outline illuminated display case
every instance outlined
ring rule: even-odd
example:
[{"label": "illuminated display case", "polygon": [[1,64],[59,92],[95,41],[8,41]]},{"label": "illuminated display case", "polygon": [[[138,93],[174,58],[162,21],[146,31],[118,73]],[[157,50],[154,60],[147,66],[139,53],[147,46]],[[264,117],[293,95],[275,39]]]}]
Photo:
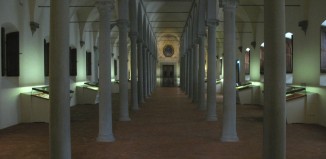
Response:
[{"label": "illuminated display case", "polygon": [[252,84],[251,82],[246,82],[248,83],[238,84],[240,85],[237,84],[236,88],[237,90],[241,90],[249,88],[251,88]]},{"label": "illuminated display case", "polygon": [[306,88],[301,86],[287,86],[286,91],[286,100],[290,100],[306,96]]},{"label": "illuminated display case", "polygon": [[[40,87],[33,87],[31,93],[32,96],[34,96],[45,99],[50,99],[49,94],[50,91],[49,86],[44,86]],[[70,91],[70,98],[71,98],[73,93],[75,92],[71,90]]]},{"label": "illuminated display case", "polygon": [[85,82],[84,85],[84,87],[92,90],[96,90],[97,91],[99,86],[97,85],[100,83],[96,82]]},{"label": "illuminated display case", "polygon": [[32,90],[31,95],[34,96],[46,99],[49,99],[49,86],[45,86],[41,87],[33,87]]}]

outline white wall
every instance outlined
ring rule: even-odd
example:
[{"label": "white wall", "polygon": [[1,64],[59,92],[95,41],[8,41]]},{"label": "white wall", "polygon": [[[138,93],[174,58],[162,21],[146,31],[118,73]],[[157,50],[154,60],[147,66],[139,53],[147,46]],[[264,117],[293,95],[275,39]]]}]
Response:
[{"label": "white wall", "polygon": [[[296,3],[301,3],[301,7],[286,7],[286,32],[291,32],[294,34],[294,38],[293,69],[293,74],[287,74],[287,82],[291,83],[296,84],[306,83],[308,87],[308,91],[320,94],[319,96],[316,108],[317,108],[317,114],[318,118],[317,123],[326,127],[326,88],[320,86],[320,28],[321,24],[326,18],[326,12],[324,12],[326,4],[326,1],[322,0],[315,0],[313,1],[299,1]],[[251,59],[251,68],[250,75],[252,81],[260,81],[263,79],[263,75],[261,76],[259,72],[259,57],[259,45],[263,42],[264,32],[264,24],[257,24],[256,28],[256,36],[257,46],[255,50],[252,50]],[[298,25],[298,22],[302,20],[308,20],[309,23],[307,33],[305,34]],[[260,15],[261,19],[257,21],[263,21],[262,15]],[[308,5],[304,3],[310,3]]]},{"label": "white wall", "polygon": [[[35,10],[31,12],[27,1],[12,0],[10,1],[0,1],[0,25],[6,27],[11,26],[5,31],[19,31],[20,35],[20,77],[6,77],[0,76],[0,129],[20,123],[20,93],[25,92],[31,92],[31,87],[48,84],[48,77],[44,77],[44,51],[43,44],[45,39],[49,40],[50,20],[50,11],[49,7],[36,7],[39,5],[49,5],[49,0],[38,2],[34,8]],[[85,36],[85,46],[81,48],[80,45],[80,40],[79,23],[70,24],[70,46],[75,46],[77,49],[77,77],[71,77],[71,90],[75,91],[76,85],[80,82],[87,80],[86,71],[86,50],[93,52],[93,47],[94,43],[92,33]],[[30,28],[30,21],[38,22],[40,26],[33,35]],[[71,100],[71,106],[76,103],[75,94]],[[78,19],[76,15],[72,15],[71,20],[77,21]],[[31,13],[35,12],[34,19],[31,18]]]}]

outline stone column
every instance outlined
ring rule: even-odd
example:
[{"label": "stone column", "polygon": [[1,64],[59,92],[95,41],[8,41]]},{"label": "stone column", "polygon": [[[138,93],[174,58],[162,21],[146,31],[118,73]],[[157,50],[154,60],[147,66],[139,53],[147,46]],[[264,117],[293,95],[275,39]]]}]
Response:
[{"label": "stone column", "polygon": [[194,54],[192,49],[190,47],[189,49],[189,54],[188,52],[189,58],[189,73],[188,71],[189,75],[189,96],[192,100],[193,99],[193,95],[194,85],[193,78],[194,74],[193,69],[194,65],[193,62]]},{"label": "stone column", "polygon": [[189,91],[189,87],[188,82],[189,77],[188,74],[189,76],[188,70],[189,66],[188,59],[188,55],[186,51],[184,51],[184,55],[185,67],[184,71],[185,73],[185,92],[188,96]]},{"label": "stone column", "polygon": [[143,87],[144,91],[144,95],[145,99],[148,98],[148,94],[147,89],[148,85],[147,84],[147,69],[148,65],[147,64],[147,60],[148,52],[147,47],[144,47],[143,65],[144,67],[143,66],[144,72],[143,70],[144,74],[144,77],[143,75],[144,81],[144,89]]},{"label": "stone column", "polygon": [[98,77],[99,79],[98,74],[98,59],[99,61],[98,54],[98,47],[94,46],[94,55],[92,60],[93,64],[91,65],[93,65],[92,70],[93,74],[92,75],[92,81],[94,82],[98,82]]},{"label": "stone column", "polygon": [[128,100],[128,49],[127,45],[128,29],[128,0],[119,0],[119,18],[118,22],[119,32],[119,84],[120,104],[120,116],[119,120],[122,121],[130,121],[129,113]]},{"label": "stone column", "polygon": [[235,16],[236,6],[235,1],[233,4],[231,2],[224,4],[224,41],[224,72],[228,72],[224,76],[223,100],[223,123],[221,141],[226,142],[235,142],[239,140],[237,135],[236,128],[236,87],[235,89],[236,83],[236,66],[235,68],[236,60],[236,37],[235,33],[236,29]]},{"label": "stone column", "polygon": [[58,0],[56,1],[51,1],[50,18],[50,39],[51,43],[50,48],[50,92],[50,123],[49,127],[50,135],[50,159],[64,158],[71,159],[71,148],[70,125],[70,91],[69,68],[69,60],[69,51],[68,53],[69,45],[69,0]]},{"label": "stone column", "polygon": [[112,108],[111,85],[111,60],[110,29],[110,23],[112,11],[114,8],[114,1],[106,1],[97,1],[96,5],[99,11],[100,15],[100,21],[99,28],[100,26],[99,39],[99,94],[100,98],[99,109],[99,135],[96,141],[105,142],[112,142],[115,140],[112,129]]},{"label": "stone column", "polygon": [[286,121],[285,106],[286,98],[285,96],[286,92],[285,88],[286,70],[285,62],[286,58],[285,49],[285,1],[283,0],[275,0],[273,1],[265,0],[265,4],[264,17],[265,21],[264,25],[265,53],[265,65],[264,63],[265,71],[264,98],[264,122],[263,126],[264,128],[263,153],[264,159],[286,159]]},{"label": "stone column", "polygon": [[137,77],[137,42],[137,33],[135,32],[131,33],[130,32],[131,46],[131,87],[132,85],[131,92],[131,96],[132,96],[131,100],[132,106],[132,110],[139,110],[138,101]]},{"label": "stone column", "polygon": [[217,20],[211,20],[207,22],[208,26],[208,58],[207,79],[207,120],[210,121],[215,121],[217,120],[216,107],[216,32]]},{"label": "stone column", "polygon": [[143,40],[142,35],[143,37],[143,32],[142,13],[142,9],[140,8],[138,8],[138,36],[137,43],[138,65],[138,99],[139,103],[144,103],[143,83],[143,49]]},{"label": "stone column", "polygon": [[199,44],[195,43],[193,49],[193,54],[194,52],[193,57],[194,57],[193,60],[193,65],[194,63],[193,70],[193,75],[194,73],[193,78],[193,101],[194,103],[198,103],[198,78],[199,80],[198,75],[198,60],[199,54],[198,45]]},{"label": "stone column", "polygon": [[199,90],[198,89],[199,94],[198,98],[199,110],[203,110],[202,111],[206,110],[205,93],[206,93],[205,90],[205,52],[204,39],[204,35],[200,35],[199,38],[199,72],[198,76],[199,82],[198,84]]},{"label": "stone column", "polygon": [[137,72],[137,33],[138,29],[137,24],[137,5],[136,1],[129,1],[130,3],[129,7],[130,9],[130,26],[131,26],[129,35],[131,44],[131,109],[134,110],[139,110],[138,99]]}]

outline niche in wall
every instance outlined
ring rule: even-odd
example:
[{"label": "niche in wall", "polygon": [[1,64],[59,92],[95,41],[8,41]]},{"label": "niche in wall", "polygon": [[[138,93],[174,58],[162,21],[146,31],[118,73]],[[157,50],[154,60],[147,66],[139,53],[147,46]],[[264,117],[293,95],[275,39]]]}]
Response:
[{"label": "niche in wall", "polygon": [[70,72],[70,76],[77,76],[77,49],[75,48],[70,48],[69,59],[69,63],[70,67],[69,68]]},{"label": "niche in wall", "polygon": [[91,60],[92,60],[91,56],[91,52],[86,52],[86,75],[88,76],[92,75],[92,66],[91,68],[92,64]]},{"label": "niche in wall", "polygon": [[5,34],[5,29],[3,28],[1,28],[1,48],[2,70],[2,76],[19,76],[20,71],[19,68],[19,32],[13,32]]},{"label": "niche in wall", "polygon": [[44,42],[44,74],[45,76],[49,76],[49,45],[50,45],[48,41],[47,43],[45,39]]}]

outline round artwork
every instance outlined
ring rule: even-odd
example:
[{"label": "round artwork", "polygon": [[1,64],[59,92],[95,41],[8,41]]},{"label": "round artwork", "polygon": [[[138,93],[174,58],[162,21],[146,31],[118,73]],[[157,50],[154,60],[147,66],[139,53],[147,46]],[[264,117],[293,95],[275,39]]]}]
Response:
[{"label": "round artwork", "polygon": [[174,53],[174,50],[172,45],[166,45],[165,47],[164,45],[163,52],[164,56],[165,54],[165,57],[172,57]]}]

